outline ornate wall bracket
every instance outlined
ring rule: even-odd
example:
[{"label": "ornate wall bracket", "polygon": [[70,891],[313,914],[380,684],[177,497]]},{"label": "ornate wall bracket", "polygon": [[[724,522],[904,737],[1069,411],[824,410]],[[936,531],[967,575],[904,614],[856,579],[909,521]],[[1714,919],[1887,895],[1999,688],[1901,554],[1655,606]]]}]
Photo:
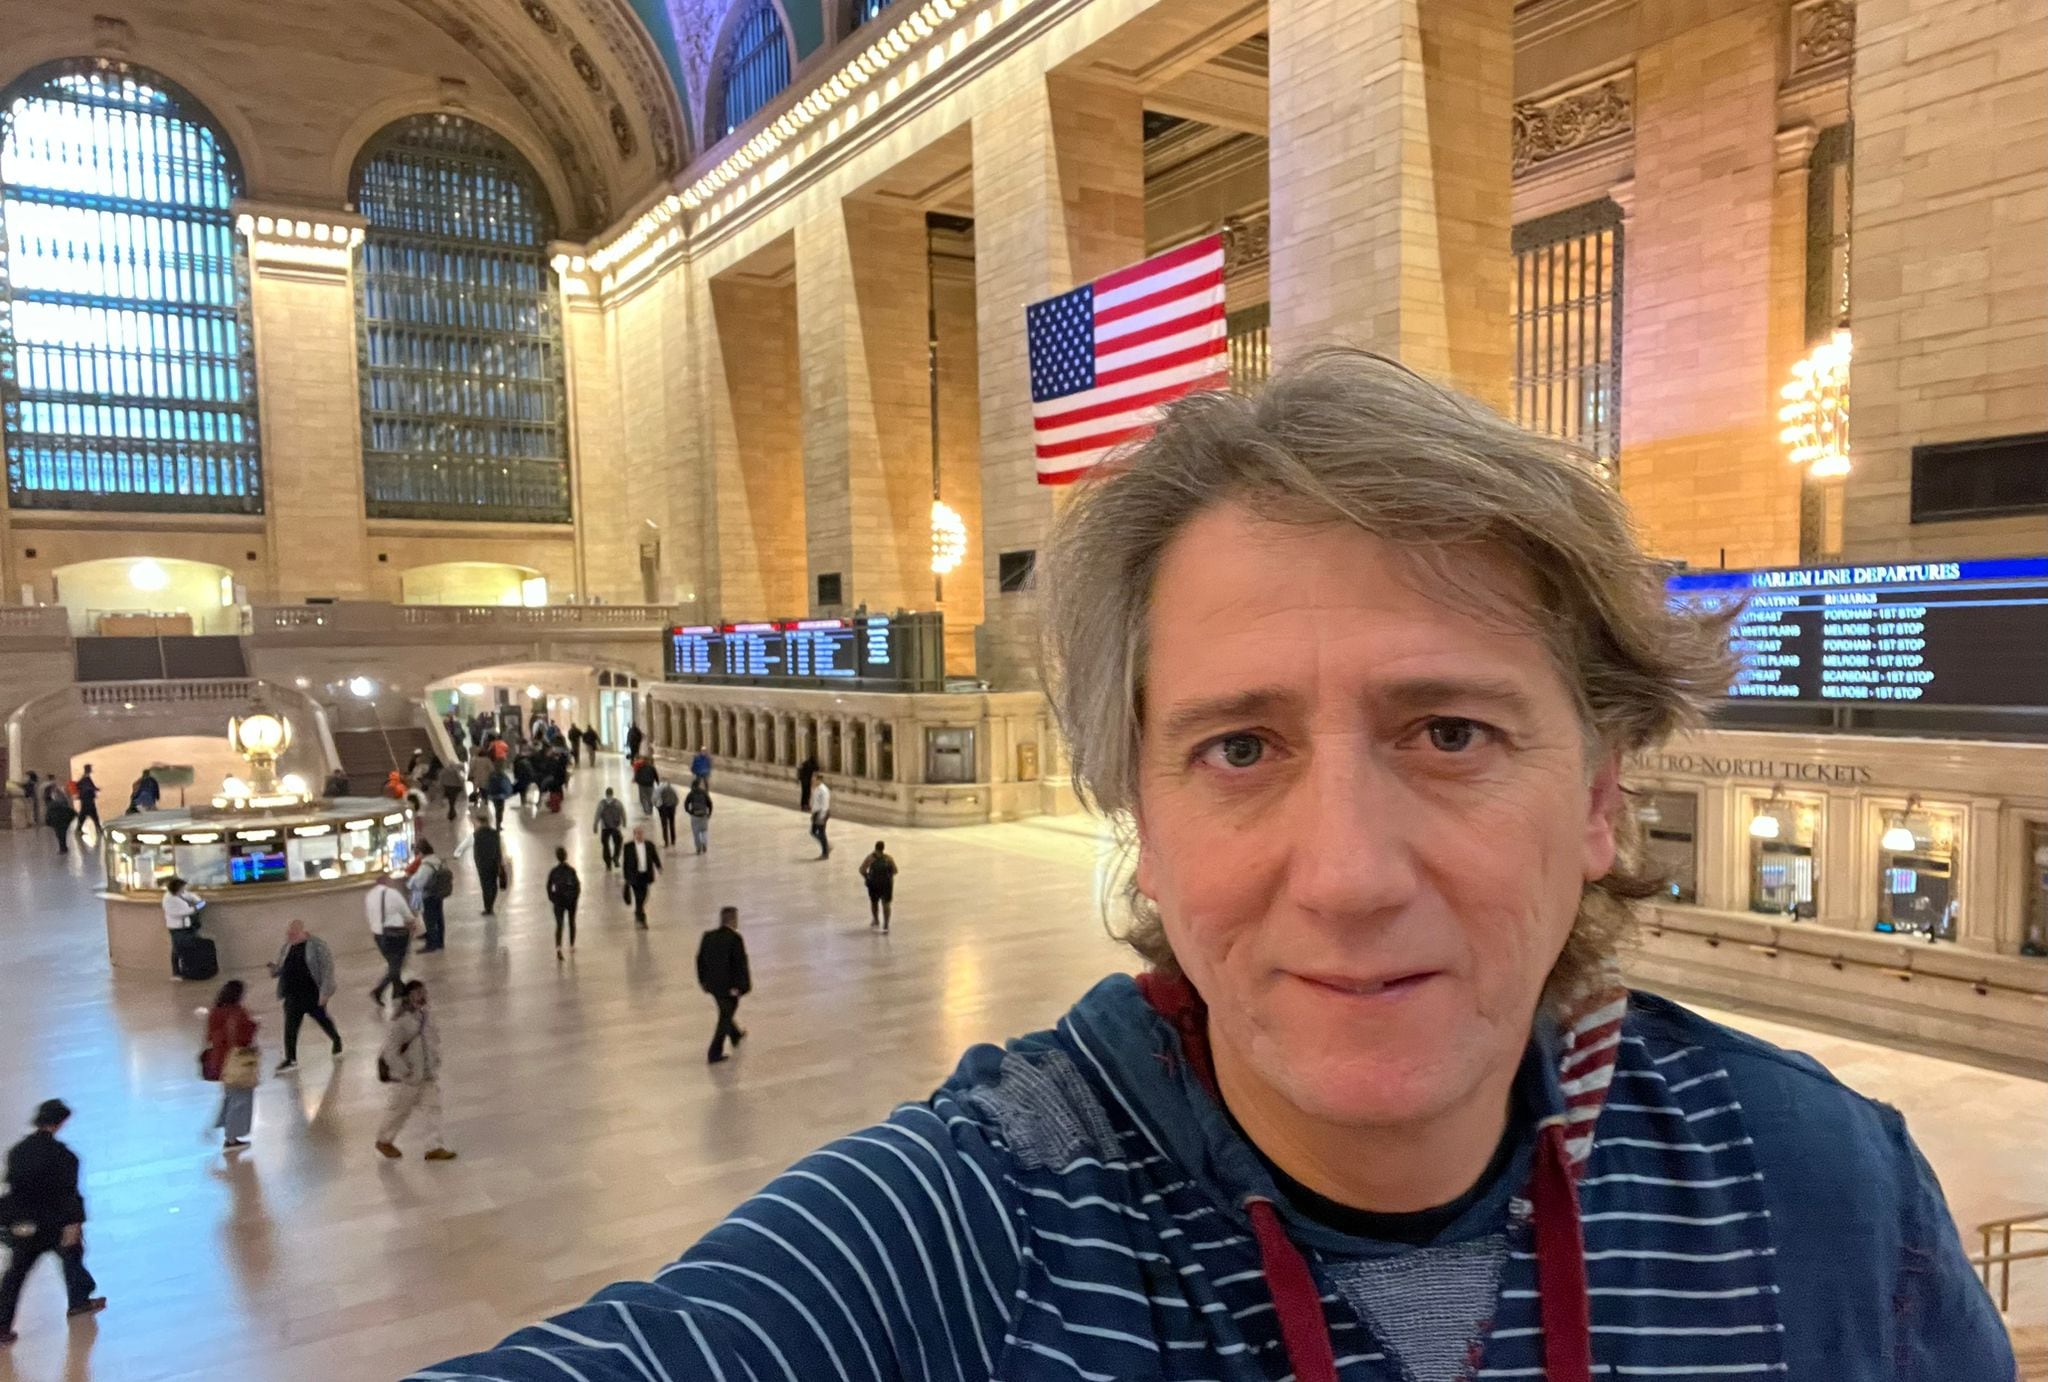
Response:
[{"label": "ornate wall bracket", "polygon": [[1557,159],[1633,133],[1635,114],[1635,75],[1631,67],[1545,97],[1515,104],[1512,131],[1512,170],[1519,177]]}]

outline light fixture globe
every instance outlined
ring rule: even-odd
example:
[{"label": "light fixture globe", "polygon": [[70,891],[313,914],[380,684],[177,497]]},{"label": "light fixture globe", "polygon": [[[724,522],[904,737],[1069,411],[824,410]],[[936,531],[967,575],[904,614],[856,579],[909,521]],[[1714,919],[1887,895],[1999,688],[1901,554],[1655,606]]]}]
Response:
[{"label": "light fixture globe", "polygon": [[1916,848],[1917,842],[1910,828],[1901,820],[1895,822],[1883,833],[1880,842],[1882,848],[1893,853],[1909,852]]},{"label": "light fixture globe", "polygon": [[1751,837],[1762,840],[1774,840],[1780,838],[1781,826],[1775,814],[1761,813],[1752,818],[1747,831]]}]

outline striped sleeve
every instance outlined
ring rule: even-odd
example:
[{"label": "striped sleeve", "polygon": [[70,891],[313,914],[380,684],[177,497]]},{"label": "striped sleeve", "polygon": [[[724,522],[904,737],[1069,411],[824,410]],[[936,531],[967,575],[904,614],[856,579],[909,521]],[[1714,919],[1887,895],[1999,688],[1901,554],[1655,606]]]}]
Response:
[{"label": "striped sleeve", "polygon": [[1002,1151],[990,1129],[948,1097],[903,1107],[882,1124],[839,1140],[802,1161],[748,1201],[654,1280],[609,1286],[584,1305],[513,1334],[496,1349],[419,1371],[413,1382],[882,1382],[963,1382],[990,1377],[1008,1324],[1019,1277],[1019,1251]]}]

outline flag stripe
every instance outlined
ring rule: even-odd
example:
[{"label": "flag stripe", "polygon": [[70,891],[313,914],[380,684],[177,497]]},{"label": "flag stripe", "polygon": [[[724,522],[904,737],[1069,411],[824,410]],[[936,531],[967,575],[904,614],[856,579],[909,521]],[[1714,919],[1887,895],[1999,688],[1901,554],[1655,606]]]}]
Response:
[{"label": "flag stripe", "polygon": [[1110,447],[1146,429],[1150,423],[1140,423],[1091,433],[1087,436],[1067,442],[1055,443],[1040,443],[1035,450],[1040,458],[1055,459],[1073,455],[1085,451]]},{"label": "flag stripe", "polygon": [[1228,361],[1227,343],[1220,333],[1215,337],[1146,361],[1105,371],[1097,375],[1098,385],[1120,383],[1147,375],[1163,367],[1185,364],[1213,358]]},{"label": "flag stripe", "polygon": [[[1104,400],[1054,416],[1034,418],[1034,425],[1040,441],[1055,441],[1063,439],[1057,434],[1077,425],[1094,422],[1168,401],[1190,390],[1187,382],[1177,381],[1122,396]],[[1211,371],[1201,370],[1196,373],[1195,378],[1208,378]]]},{"label": "flag stripe", "polygon": [[1034,426],[1045,429],[1058,428],[1078,420],[1097,404],[1129,399],[1172,386],[1180,393],[1209,386],[1203,382],[1216,373],[1216,360],[1205,352],[1194,359],[1127,380],[1108,384],[1034,408]]},{"label": "flag stripe", "polygon": [[1188,243],[1136,264],[1115,271],[1096,280],[1098,295],[1107,294],[1141,280],[1209,258],[1216,258],[1216,268],[1221,268],[1222,245],[1220,236],[1209,236]]},{"label": "flag stripe", "polygon": [[1176,283],[1153,292],[1105,307],[1097,300],[1096,320],[1098,340],[1104,333],[1101,328],[1168,304],[1187,300],[1197,295],[1214,294],[1216,300],[1221,301],[1221,289],[1209,284],[1205,276],[1192,282]]},{"label": "flag stripe", "polygon": [[1127,333],[1108,339],[1098,335],[1096,345],[1098,370],[1114,362],[1135,357],[1130,354],[1142,347],[1156,345],[1187,333],[1195,333],[1198,328],[1213,327],[1191,337],[1197,339],[1223,336],[1224,306],[1219,302],[1137,326]]}]

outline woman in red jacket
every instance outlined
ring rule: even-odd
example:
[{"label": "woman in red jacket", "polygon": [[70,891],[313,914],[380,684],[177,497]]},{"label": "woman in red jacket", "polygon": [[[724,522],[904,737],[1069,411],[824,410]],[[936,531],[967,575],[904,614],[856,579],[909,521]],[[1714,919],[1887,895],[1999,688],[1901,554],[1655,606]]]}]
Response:
[{"label": "woman in red jacket", "polygon": [[255,1048],[257,1024],[241,1003],[246,988],[241,980],[230,980],[221,987],[207,1018],[207,1045],[201,1059],[202,1078],[222,1084],[223,1098],[215,1125],[224,1130],[223,1150],[236,1150],[248,1146],[247,1136],[252,1126],[254,1089],[260,1074],[260,1058]]}]

